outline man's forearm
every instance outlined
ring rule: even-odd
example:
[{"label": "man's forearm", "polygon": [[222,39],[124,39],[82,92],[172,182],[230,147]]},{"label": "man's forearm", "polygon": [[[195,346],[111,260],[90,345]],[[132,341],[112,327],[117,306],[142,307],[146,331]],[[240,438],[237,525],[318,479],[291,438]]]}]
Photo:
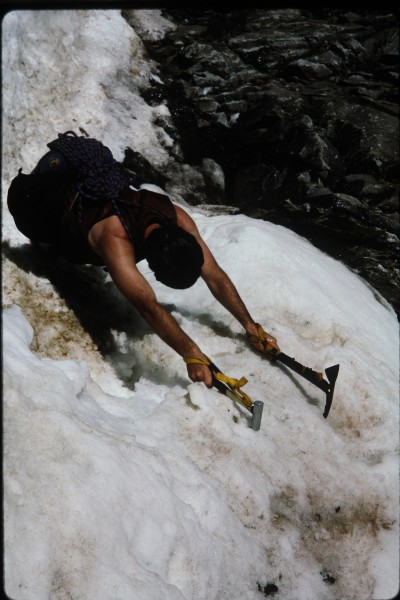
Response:
[{"label": "man's forearm", "polygon": [[[252,345],[258,350],[265,351],[264,345],[259,342],[259,325],[253,320],[233,283],[224,271],[220,267],[214,271],[213,276],[206,279],[205,280],[211,292],[214,296],[243,326],[251,340]],[[280,350],[276,338],[263,330],[265,337],[265,341],[271,346],[278,351]]]},{"label": "man's forearm", "polygon": [[[126,296],[155,333],[168,345],[183,358],[197,358],[207,362],[207,357],[201,350],[197,344],[183,331],[173,316],[162,307],[152,293],[145,298],[139,299],[137,295],[132,296],[126,288],[125,290]],[[202,382],[208,387],[212,387],[213,384],[211,372],[205,364],[188,364],[187,369],[190,379],[195,382],[197,381]]]},{"label": "man's forearm", "polygon": [[158,302],[153,290],[141,275],[132,271],[114,268],[110,267],[110,273],[115,283],[121,292],[129,301],[146,321],[156,334],[182,357],[192,357],[201,358],[205,356],[194,341],[182,330],[177,322]]},{"label": "man's forearm", "polygon": [[256,328],[255,323],[239,294],[236,288],[230,279],[224,271],[220,268],[218,276],[209,281],[206,282],[212,294],[238,321],[248,333],[252,333]]},{"label": "man's forearm", "polygon": [[199,347],[181,328],[173,316],[169,313],[155,300],[150,305],[142,306],[134,306],[156,334],[182,357],[191,357],[200,358],[205,356]]}]

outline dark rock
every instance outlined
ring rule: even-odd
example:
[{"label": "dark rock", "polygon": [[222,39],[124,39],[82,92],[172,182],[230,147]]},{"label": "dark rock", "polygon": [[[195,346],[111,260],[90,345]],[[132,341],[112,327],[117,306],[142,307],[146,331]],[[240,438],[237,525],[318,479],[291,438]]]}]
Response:
[{"label": "dark rock", "polygon": [[257,585],[259,591],[263,593],[265,597],[272,596],[279,591],[279,587],[274,584],[270,583],[268,583],[264,586],[262,586],[259,582]]},{"label": "dark rock", "polygon": [[125,150],[125,156],[122,165],[125,172],[129,175],[131,182],[134,187],[140,187],[141,184],[151,182],[163,188],[167,180],[159,171],[152,166],[150,162],[137,152],[128,147]]},{"label": "dark rock", "polygon": [[400,281],[397,259],[399,247],[398,185],[399,181],[399,122],[398,81],[399,29],[396,15],[388,10],[322,8],[318,9],[283,8],[222,10],[170,9],[162,13],[178,26],[157,42],[144,41],[148,54],[158,62],[163,85],[154,82],[143,94],[147,102],[157,104],[165,101],[171,113],[170,134],[180,148],[171,150],[171,164],[162,174],[172,191],[177,172],[185,169],[185,163],[197,169],[202,177],[192,184],[188,197],[197,202],[235,206],[243,213],[283,225],[308,238],[313,244],[344,262],[363,277],[400,312]]},{"label": "dark rock", "polygon": [[331,585],[335,583],[336,579],[332,574],[326,571],[321,571],[320,573],[324,582]]}]

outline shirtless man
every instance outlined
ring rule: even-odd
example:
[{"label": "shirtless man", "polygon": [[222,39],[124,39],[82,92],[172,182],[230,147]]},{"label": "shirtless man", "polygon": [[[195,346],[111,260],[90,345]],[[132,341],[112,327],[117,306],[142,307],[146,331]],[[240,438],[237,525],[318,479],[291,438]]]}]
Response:
[{"label": "shirtless man", "polygon": [[[178,353],[183,358],[187,357],[208,360],[199,347],[180,327],[176,321],[158,302],[153,289],[137,268],[134,249],[118,216],[114,215],[98,222],[89,230],[88,239],[90,247],[102,257],[114,282],[122,293],[126,297],[159,337]],[[234,285],[228,276],[218,264],[201,236],[193,219],[180,206],[174,205],[177,218],[177,226],[194,236],[201,248],[204,259],[200,274],[214,296],[238,321],[242,325],[249,336],[258,336],[257,327]],[[192,381],[203,381],[207,387],[212,387],[212,376],[208,367],[200,364],[187,364],[188,374]],[[275,338],[267,333],[267,342],[274,348],[279,349]],[[160,225],[154,224],[148,227],[145,233],[145,239]],[[256,344],[257,349],[262,350],[262,345]]]},{"label": "shirtless man", "polygon": [[[104,265],[121,293],[125,296],[158,336],[183,358],[197,359],[207,362],[207,357],[196,343],[185,333],[170,313],[160,305],[152,288],[137,267],[137,263],[146,258],[160,283],[176,289],[188,288],[201,276],[214,296],[242,325],[254,347],[263,352],[280,351],[275,337],[267,333],[253,320],[233,283],[217,262],[202,238],[194,221],[186,211],[171,202],[168,196],[143,189],[136,190],[122,181],[118,193],[114,193],[119,181],[118,170],[110,151],[95,140],[90,140],[107,164],[104,169],[101,162],[97,178],[95,169],[90,167],[89,193],[84,191],[89,179],[82,179],[73,152],[77,137],[71,139],[69,132],[48,145],[51,149],[40,161],[30,175],[19,173],[12,182],[8,194],[8,206],[18,229],[34,242],[47,243],[56,247],[60,256],[74,263]],[[204,382],[207,387],[212,387],[212,373],[206,364],[190,363],[187,367],[190,380]],[[100,194],[100,202],[93,202],[95,193]],[[114,187],[109,195],[107,185],[111,183]],[[87,141],[78,138],[84,145],[86,152]]]}]

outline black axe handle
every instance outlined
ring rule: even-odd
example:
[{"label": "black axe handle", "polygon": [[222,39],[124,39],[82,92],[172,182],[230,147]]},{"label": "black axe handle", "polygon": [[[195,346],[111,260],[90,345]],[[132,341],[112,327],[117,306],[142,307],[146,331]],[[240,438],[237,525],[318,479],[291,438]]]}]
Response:
[{"label": "black axe handle", "polygon": [[272,361],[278,360],[282,363],[314,385],[326,393],[326,403],[323,415],[327,419],[332,404],[334,389],[339,370],[339,364],[333,366],[324,370],[327,377],[328,381],[325,380],[323,374],[315,371],[310,368],[304,366],[289,356],[282,352],[275,353],[271,352]]}]

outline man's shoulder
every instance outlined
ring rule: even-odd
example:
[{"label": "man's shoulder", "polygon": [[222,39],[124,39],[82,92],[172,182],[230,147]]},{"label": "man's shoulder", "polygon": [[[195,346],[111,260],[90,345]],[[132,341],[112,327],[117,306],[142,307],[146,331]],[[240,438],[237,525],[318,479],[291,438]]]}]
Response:
[{"label": "man's shoulder", "polygon": [[97,252],[106,246],[114,245],[120,241],[126,241],[130,243],[127,233],[119,218],[115,215],[111,215],[95,223],[88,232],[88,237],[89,245]]},{"label": "man's shoulder", "polygon": [[197,232],[197,227],[194,221],[190,215],[180,206],[176,204],[173,204],[176,213],[177,221],[177,225],[190,233]]}]

